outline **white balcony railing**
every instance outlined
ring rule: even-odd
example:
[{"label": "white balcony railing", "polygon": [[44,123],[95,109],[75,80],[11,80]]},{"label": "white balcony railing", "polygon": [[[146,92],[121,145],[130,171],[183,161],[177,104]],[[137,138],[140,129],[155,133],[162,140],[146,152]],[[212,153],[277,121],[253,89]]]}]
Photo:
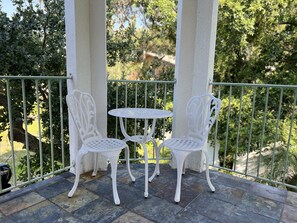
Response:
[{"label": "white balcony railing", "polygon": [[264,182],[284,187],[297,189],[297,112],[296,108],[297,89],[297,85],[277,85],[255,84],[231,83],[210,83],[213,87],[213,92],[222,99],[222,107],[218,123],[210,139],[216,146],[216,152],[218,159],[213,158],[213,166]]},{"label": "white balcony railing", "polygon": [[[211,83],[214,95],[221,98],[223,102],[219,118],[209,138],[209,143],[212,150],[212,167],[222,170],[289,188],[297,189],[295,180],[297,173],[297,145],[296,133],[297,129],[296,108],[297,86],[266,85],[221,83]],[[46,178],[70,168],[69,158],[67,106],[64,99],[67,93],[66,84],[67,77],[8,77],[0,76],[1,89],[0,102],[1,119],[0,124],[1,131],[0,164],[8,163],[12,171],[12,176],[9,182],[10,186],[6,188],[1,187],[5,172],[1,172],[0,194],[8,191]],[[173,97],[174,81],[136,81],[108,80],[108,110],[121,107],[149,107],[173,110]],[[171,119],[159,120],[155,137],[161,142],[166,137],[170,137],[171,130]],[[122,138],[118,121],[114,118],[108,115],[108,136]],[[143,158],[142,150],[135,144],[130,144],[132,161],[141,162]],[[140,130],[139,119],[127,123],[128,130],[135,134]],[[166,163],[170,158],[169,150],[163,149],[161,159]],[[150,151],[150,160],[154,161],[155,157],[153,147],[149,145]]]},{"label": "white balcony railing", "polygon": [[65,97],[67,93],[66,81],[69,77],[50,76],[40,76],[36,77],[32,76],[0,76],[0,103],[1,119],[0,126],[1,135],[0,162],[2,165],[7,163],[10,167],[12,175],[8,185],[5,183],[9,174],[7,170],[2,169],[1,173],[0,188],[0,193],[4,192],[41,180],[65,170],[69,168],[68,129],[68,124],[67,109],[65,101]]}]

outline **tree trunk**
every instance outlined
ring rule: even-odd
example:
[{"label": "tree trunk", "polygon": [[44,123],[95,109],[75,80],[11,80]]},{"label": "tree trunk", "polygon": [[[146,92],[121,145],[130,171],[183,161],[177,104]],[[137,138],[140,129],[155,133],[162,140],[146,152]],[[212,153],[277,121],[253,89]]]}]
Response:
[{"label": "tree trunk", "polygon": [[[23,127],[23,121],[20,117],[19,119],[15,121],[12,125],[13,133],[13,141],[19,142],[24,144],[26,147],[26,132],[24,128]],[[32,152],[39,153],[39,139],[37,138],[33,135],[28,132],[27,131],[28,141],[28,149]],[[42,148],[46,148],[47,146],[47,144],[43,143],[42,144]],[[10,136],[10,132],[9,130],[8,135],[8,136],[11,141]]]}]

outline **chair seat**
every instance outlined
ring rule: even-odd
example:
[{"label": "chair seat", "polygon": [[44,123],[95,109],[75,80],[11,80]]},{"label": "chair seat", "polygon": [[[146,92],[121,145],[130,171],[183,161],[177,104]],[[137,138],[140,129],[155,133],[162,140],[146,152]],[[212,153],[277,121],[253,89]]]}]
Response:
[{"label": "chair seat", "polygon": [[171,139],[165,140],[164,143],[165,146],[172,150],[190,151],[197,151],[202,150],[202,145],[201,141],[197,141],[185,138],[173,138]]},{"label": "chair seat", "polygon": [[88,138],[85,142],[84,145],[88,151],[93,152],[100,152],[111,151],[115,151],[120,150],[126,147],[128,145],[123,141],[118,139],[112,138],[104,138],[95,136],[95,137]]}]

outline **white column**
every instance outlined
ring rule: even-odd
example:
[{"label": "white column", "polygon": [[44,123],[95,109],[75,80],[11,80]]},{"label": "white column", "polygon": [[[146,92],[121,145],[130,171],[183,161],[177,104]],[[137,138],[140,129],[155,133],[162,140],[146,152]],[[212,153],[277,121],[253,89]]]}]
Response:
[{"label": "white column", "polygon": [[[198,95],[205,93],[210,92],[209,82],[213,77],[213,71],[215,51],[215,45],[218,9],[218,0],[180,0],[178,3],[178,14],[177,31],[176,54],[175,77],[177,81],[174,92],[173,136],[176,137],[184,136],[187,131],[185,115],[186,115],[185,110],[187,102],[191,96]],[[200,152],[199,154],[192,155],[187,159],[186,166],[189,168],[200,171],[203,169]],[[176,166],[173,162],[172,166]]]},{"label": "white column", "polygon": [[[105,0],[65,0],[66,37],[67,75],[72,75],[72,80],[69,80],[67,84],[69,93],[74,89],[79,89],[83,91],[91,93],[95,100],[97,105],[97,124],[102,135],[106,135],[107,127],[107,90],[106,67],[106,37],[105,33],[106,21],[106,4]],[[81,145],[79,138],[78,132],[73,121],[70,117],[69,122],[70,144],[70,161],[73,162],[76,154]],[[82,161],[82,173],[93,169],[93,154],[87,154]],[[104,169],[107,167],[106,160],[101,157],[100,159],[99,168]]]}]

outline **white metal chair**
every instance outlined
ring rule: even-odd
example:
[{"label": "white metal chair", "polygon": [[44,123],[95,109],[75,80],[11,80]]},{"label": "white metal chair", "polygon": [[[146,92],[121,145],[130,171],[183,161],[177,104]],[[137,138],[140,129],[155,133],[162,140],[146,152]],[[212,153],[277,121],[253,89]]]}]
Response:
[{"label": "white metal chair", "polygon": [[204,145],[206,142],[211,128],[215,122],[218,117],[219,112],[221,104],[221,100],[215,97],[210,94],[204,94],[204,95],[192,97],[189,101],[186,108],[187,132],[186,137],[182,138],[173,138],[166,140],[161,144],[159,148],[158,153],[163,146],[168,147],[176,159],[177,171],[177,183],[175,195],[175,201],[177,204],[180,200],[181,188],[181,181],[184,165],[185,160],[188,155],[195,151],[201,151],[205,154],[206,160],[206,176],[207,182],[210,188],[214,193],[215,189],[210,180],[209,173],[209,165],[208,152]]},{"label": "white metal chair", "polygon": [[108,159],[111,165],[111,172],[112,184],[114,203],[119,206],[120,200],[118,195],[116,182],[117,164],[121,150],[125,148],[126,156],[126,161],[129,175],[133,182],[135,179],[132,175],[130,170],[129,157],[129,148],[127,144],[122,140],[111,138],[103,138],[99,131],[97,130],[96,121],[96,106],[93,98],[90,94],[82,92],[74,89],[72,93],[67,95],[66,99],[67,103],[70,113],[79,132],[82,141],[82,145],[77,154],[75,164],[76,168],[75,173],[76,171],[75,181],[73,186],[71,190],[68,194],[68,197],[72,197],[76,190],[78,185],[80,174],[81,158],[89,152],[96,153],[94,157],[94,168],[92,176],[96,176],[98,166],[97,168],[98,153],[99,153]]}]

